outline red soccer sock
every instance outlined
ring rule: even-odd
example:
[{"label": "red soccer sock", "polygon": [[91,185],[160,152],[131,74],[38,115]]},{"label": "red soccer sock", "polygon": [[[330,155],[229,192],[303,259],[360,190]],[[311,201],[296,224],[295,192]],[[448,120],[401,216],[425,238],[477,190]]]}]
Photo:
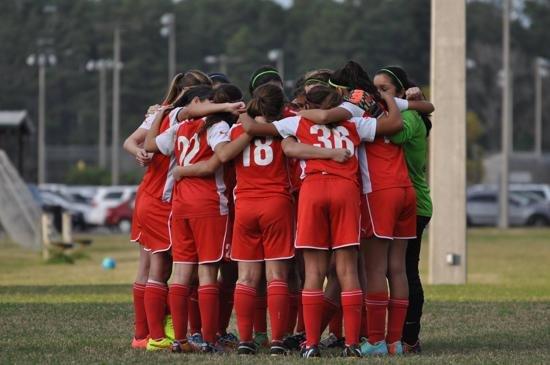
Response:
[{"label": "red soccer sock", "polygon": [[293,334],[295,329],[297,320],[298,312],[298,306],[299,302],[298,297],[301,294],[297,293],[291,293],[289,296],[289,309],[287,325],[287,334]]},{"label": "red soccer sock", "polygon": [[256,306],[256,289],[252,287],[241,284],[236,284],[234,299],[235,301],[235,308],[237,320],[237,325],[239,333],[240,341],[245,342],[251,342],[253,339],[253,332],[254,314]]},{"label": "red soccer sock", "polygon": [[230,286],[226,287],[222,286],[220,288],[220,308],[218,328],[218,333],[221,335],[227,333],[227,329],[229,325],[230,320],[234,305],[234,296],[235,286]]},{"label": "red soccer sock", "polygon": [[335,303],[330,299],[326,297],[324,297],[322,317],[321,318],[320,334],[323,335],[322,334],[325,330],[329,324],[335,313],[338,311],[339,307],[339,303]]},{"label": "red soccer sock", "polygon": [[364,337],[367,338],[368,336],[367,314],[366,303],[366,297],[363,298],[362,309],[361,325],[360,332],[360,337]]},{"label": "red soccer sock", "polygon": [[134,337],[137,339],[142,339],[146,338],[149,334],[149,329],[148,327],[144,301],[145,288],[145,284],[135,282],[133,286],[133,294],[134,316]]},{"label": "red soccer sock", "polygon": [[216,331],[219,320],[219,289],[217,284],[199,285],[198,291],[198,295],[202,324],[202,334],[205,341],[212,344],[216,342]]},{"label": "red soccer sock", "polygon": [[264,296],[256,296],[256,304],[254,314],[254,332],[259,333],[257,332],[267,333],[267,296],[263,295]]},{"label": "red soccer sock", "polygon": [[308,347],[319,344],[320,336],[320,321],[323,311],[324,296],[322,290],[309,290],[303,289],[302,294],[303,312],[306,336],[306,342]]},{"label": "red soccer sock", "polygon": [[169,286],[169,291],[168,295],[169,301],[172,311],[172,317],[175,335],[175,340],[185,340],[187,335],[188,308],[189,294],[189,286],[178,284],[173,284]]},{"label": "red soccer sock", "polygon": [[303,291],[299,291],[298,302],[298,311],[296,329],[296,333],[304,333],[305,331],[305,327],[303,313],[303,306],[302,297]]},{"label": "red soccer sock", "polygon": [[150,337],[155,340],[159,340],[165,337],[164,327],[165,309],[167,299],[168,289],[165,284],[154,283],[148,282],[145,287],[144,298],[145,309],[147,317],[147,321],[149,329]]},{"label": "red soccer sock", "polygon": [[342,309],[340,306],[337,311],[333,316],[329,324],[329,332],[333,334],[338,338],[342,338],[342,334],[343,314]]},{"label": "red soccer sock", "polygon": [[342,309],[344,320],[344,328],[346,345],[354,345],[359,343],[359,336],[361,321],[363,294],[360,288],[355,290],[347,291],[341,293]]},{"label": "red soccer sock", "polygon": [[273,280],[268,283],[267,289],[268,299],[268,307],[270,319],[272,336],[271,337],[271,341],[282,341],[285,334],[285,331],[288,325],[289,303],[289,296],[288,285],[285,281],[279,280]]},{"label": "red soccer sock", "polygon": [[190,334],[201,333],[201,319],[198,301],[198,295],[197,288],[197,286],[190,287],[189,304],[188,311],[189,327]]},{"label": "red soccer sock", "polygon": [[384,340],[385,336],[386,313],[388,305],[388,296],[387,292],[380,292],[378,293],[367,293],[366,297],[367,315],[368,337],[368,342],[372,344]]},{"label": "red soccer sock", "polygon": [[386,338],[386,342],[390,344],[400,340],[402,336],[402,332],[404,324],[406,317],[408,305],[409,303],[408,298],[402,299],[390,298],[389,302],[388,313],[388,328]]}]

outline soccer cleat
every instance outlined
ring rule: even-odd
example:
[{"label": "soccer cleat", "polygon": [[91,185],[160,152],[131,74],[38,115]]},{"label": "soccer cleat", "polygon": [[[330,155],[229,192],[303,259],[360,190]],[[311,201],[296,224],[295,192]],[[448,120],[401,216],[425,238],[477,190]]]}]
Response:
[{"label": "soccer cleat", "polygon": [[171,346],[171,351],[175,353],[188,353],[193,352],[193,347],[189,344],[187,340],[181,341],[174,340]]},{"label": "soccer cleat", "polygon": [[195,333],[187,337],[188,343],[196,350],[194,351],[199,351],[201,350],[201,346],[204,344],[204,340],[201,333]]},{"label": "soccer cleat", "polygon": [[173,325],[172,316],[171,315],[167,315],[165,316],[164,325],[164,331],[167,338],[173,341],[175,338],[175,334]]},{"label": "soccer cleat", "polygon": [[132,340],[132,341],[131,345],[133,349],[146,349],[148,341],[149,338],[147,337],[143,339],[136,339],[135,336]]},{"label": "soccer cleat", "polygon": [[403,348],[401,341],[397,341],[395,342],[387,345],[387,347],[389,355],[401,355],[404,353]]},{"label": "soccer cleat", "polygon": [[363,342],[360,347],[362,355],[364,356],[375,355],[387,355],[388,353],[388,349],[385,341],[383,340],[381,341],[374,343],[376,344],[371,344],[367,341]]},{"label": "soccer cleat", "polygon": [[357,345],[346,345],[342,353],[342,356],[345,357],[362,357],[362,355],[360,347]]},{"label": "soccer cleat", "polygon": [[241,342],[240,344],[239,342],[237,349],[237,353],[240,355],[253,355],[257,354],[258,349],[256,343],[254,342]]},{"label": "soccer cleat", "polygon": [[420,354],[422,351],[421,347],[420,340],[416,340],[418,341],[413,345],[410,345],[405,342],[402,342],[403,348],[403,352],[406,354]]},{"label": "soccer cleat", "polygon": [[256,332],[254,335],[254,341],[258,347],[268,347],[269,343],[269,339],[268,338],[267,333],[263,332]]},{"label": "soccer cleat", "polygon": [[238,338],[235,334],[229,332],[222,335],[220,335],[217,341],[220,345],[224,347],[235,348],[237,347],[239,343],[239,339]]},{"label": "soccer cleat", "polygon": [[285,346],[283,341],[277,341],[277,340],[271,342],[270,353],[271,356],[281,356],[279,355],[285,356],[289,354],[289,350]]},{"label": "soccer cleat", "polygon": [[319,350],[318,346],[314,345],[310,347],[304,347],[301,351],[301,357],[306,358],[322,357],[321,356],[321,354]]},{"label": "soccer cleat", "polygon": [[290,350],[300,350],[301,348],[301,343],[305,341],[305,334],[303,333],[298,333],[296,334],[287,336],[283,341],[286,348]]},{"label": "soccer cleat", "polygon": [[163,338],[159,340],[149,339],[147,343],[146,349],[147,351],[151,351],[166,350],[171,348],[172,342],[169,338]]},{"label": "soccer cleat", "polygon": [[343,338],[339,338],[332,333],[330,333],[327,337],[320,341],[319,346],[320,349],[337,348],[343,348],[345,345],[345,339]]},{"label": "soccer cleat", "polygon": [[204,353],[217,354],[221,354],[224,352],[223,348],[220,347],[222,346],[217,346],[217,345],[205,342],[205,343],[202,344],[200,348],[200,352]]}]

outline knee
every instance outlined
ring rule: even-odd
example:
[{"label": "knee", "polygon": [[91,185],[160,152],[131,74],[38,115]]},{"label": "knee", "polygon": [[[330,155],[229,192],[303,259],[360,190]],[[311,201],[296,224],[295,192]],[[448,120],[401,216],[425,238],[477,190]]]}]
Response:
[{"label": "knee", "polygon": [[239,279],[238,277],[237,283],[251,287],[257,288],[260,278],[258,274],[253,272],[245,272],[239,274]]}]

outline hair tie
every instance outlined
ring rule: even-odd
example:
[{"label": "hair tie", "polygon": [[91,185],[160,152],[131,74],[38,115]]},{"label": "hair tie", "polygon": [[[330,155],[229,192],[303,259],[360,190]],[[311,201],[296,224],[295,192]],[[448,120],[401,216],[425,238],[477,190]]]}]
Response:
[{"label": "hair tie", "polygon": [[260,73],[253,78],[251,84],[252,89],[254,89],[254,86],[256,81],[259,77],[264,75],[267,74],[275,74],[280,77],[279,73],[277,71],[273,70],[267,70]]},{"label": "hair tie", "polygon": [[328,83],[329,85],[335,88],[339,88],[348,90],[349,88],[349,87],[341,85],[336,84],[330,79],[329,78]]},{"label": "hair tie", "polygon": [[405,88],[403,84],[399,78],[390,70],[385,68],[384,68],[379,71],[385,72],[389,74],[398,82],[401,87],[402,90],[405,90]]},{"label": "hair tie", "polygon": [[313,78],[308,78],[304,83],[305,87],[306,86],[313,84],[320,84],[326,86],[330,86],[328,82],[319,79]]}]

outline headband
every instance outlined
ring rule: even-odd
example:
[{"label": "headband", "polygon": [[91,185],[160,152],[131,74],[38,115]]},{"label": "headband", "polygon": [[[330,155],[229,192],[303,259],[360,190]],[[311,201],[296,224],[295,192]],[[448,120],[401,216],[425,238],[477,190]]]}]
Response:
[{"label": "headband", "polygon": [[329,85],[335,88],[349,89],[349,87],[341,85],[340,85],[333,83],[329,78],[328,83]]},{"label": "headband", "polygon": [[305,81],[304,85],[317,84],[325,85],[326,86],[330,86],[328,85],[330,84],[325,81],[318,79],[314,78],[310,78]]},{"label": "headband", "polygon": [[398,82],[402,89],[403,90],[405,90],[405,88],[403,84],[399,78],[390,70],[385,68],[384,68],[379,71],[380,72],[385,72],[391,75]]},{"label": "headband", "polygon": [[279,73],[277,71],[273,70],[267,70],[262,72],[257,75],[252,79],[251,84],[252,90],[254,87],[254,85],[256,81],[259,77],[264,75],[267,74],[275,74],[280,77]]}]

